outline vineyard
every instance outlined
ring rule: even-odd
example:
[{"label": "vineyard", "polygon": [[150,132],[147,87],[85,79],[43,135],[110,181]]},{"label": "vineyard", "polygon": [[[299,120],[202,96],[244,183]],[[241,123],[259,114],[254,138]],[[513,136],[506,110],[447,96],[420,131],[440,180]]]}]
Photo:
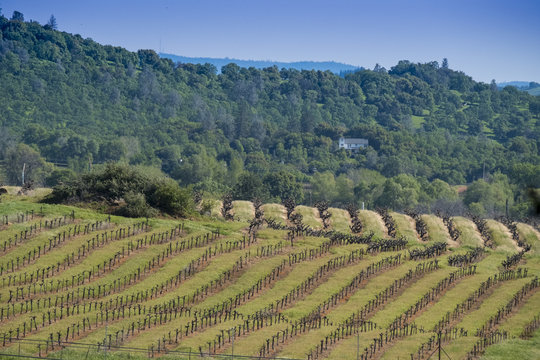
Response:
[{"label": "vineyard", "polygon": [[346,359],[436,359],[440,346],[444,359],[540,358],[539,345],[540,308],[540,235],[537,224],[516,223],[511,220],[452,217],[442,214],[397,213],[385,209],[367,210],[330,208],[324,201],[314,207],[298,206],[292,200],[281,204],[225,200],[214,206],[211,217],[192,220],[123,218],[75,207],[37,203],[34,198],[12,196],[0,203],[0,358],[27,356],[72,359],[141,359],[150,357],[168,359],[233,358]]}]

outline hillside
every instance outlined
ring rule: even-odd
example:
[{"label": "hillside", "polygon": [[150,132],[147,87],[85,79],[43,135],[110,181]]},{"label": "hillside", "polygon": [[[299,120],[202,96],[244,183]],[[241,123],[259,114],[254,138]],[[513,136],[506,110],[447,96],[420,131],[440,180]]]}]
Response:
[{"label": "hillside", "polygon": [[[22,183],[22,167],[26,164],[25,179],[52,187],[109,161],[124,162],[167,174],[180,184],[216,198],[231,192],[236,199],[252,200],[254,195],[272,203],[293,196],[300,203],[311,205],[320,200],[343,206],[349,202],[402,210],[412,208],[452,210],[456,214],[500,215],[507,213],[516,218],[524,218],[530,213],[526,187],[537,187],[540,174],[540,99],[510,87],[499,90],[494,86],[474,81],[464,73],[434,62],[418,64],[403,60],[389,70],[378,67],[349,74],[343,78],[328,71],[302,71],[272,67],[263,69],[243,68],[233,64],[224,66],[219,74],[214,66],[174,62],[160,57],[152,50],[140,50],[135,53],[117,47],[107,46],[33,22],[10,20],[2,16],[0,20],[0,79],[3,89],[0,93],[0,182],[13,185]],[[355,153],[337,149],[339,136],[366,138],[370,146]],[[459,198],[453,186],[467,184],[466,192]]]},{"label": "hillside", "polygon": [[[441,219],[434,216],[363,211],[349,213],[343,209],[329,208],[330,217],[321,216],[317,209],[299,205],[292,212],[303,216],[294,226],[281,205],[267,203],[258,210],[251,202],[233,202],[233,222],[214,217],[178,221],[164,218],[128,219],[70,206],[42,204],[35,202],[48,191],[40,190],[30,197],[12,195],[17,189],[10,188],[0,207],[0,277],[0,335],[3,339],[0,352],[6,360],[10,354],[76,359],[127,358],[189,358],[218,355],[271,356],[295,359],[389,359],[404,358],[425,359],[434,351],[439,329],[443,348],[452,359],[480,358],[485,351],[493,359],[502,359],[501,354],[516,354],[503,359],[533,358],[538,354],[539,318],[540,233],[530,225],[466,219],[458,217]],[[349,231],[353,221],[361,225],[355,235]],[[256,219],[266,219],[257,226]]]},{"label": "hillside", "polygon": [[170,59],[176,63],[187,63],[204,65],[205,64],[212,64],[219,72],[222,67],[232,63],[244,68],[248,68],[252,67],[258,69],[262,69],[275,66],[279,69],[285,68],[287,69],[324,71],[330,71],[337,74],[357,71],[363,69],[359,67],[342,63],[331,61],[326,62],[322,61],[318,62],[312,61],[284,62],[275,61],[247,60],[224,58],[192,57],[189,57],[166,53],[158,53],[159,57]]}]

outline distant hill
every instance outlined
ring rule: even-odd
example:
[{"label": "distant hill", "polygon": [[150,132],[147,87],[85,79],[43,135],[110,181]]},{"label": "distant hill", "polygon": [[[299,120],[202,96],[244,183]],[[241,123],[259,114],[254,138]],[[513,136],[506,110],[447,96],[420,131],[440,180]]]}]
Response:
[{"label": "distant hill", "polygon": [[529,94],[537,96],[540,95],[540,84],[535,82],[517,81],[513,81],[509,82],[505,82],[497,84],[498,87],[502,89],[503,88],[507,86],[513,86],[520,90],[528,92]]},{"label": "distant hill", "polygon": [[325,71],[329,70],[334,73],[338,74],[351,72],[364,69],[360,67],[332,61],[322,62],[309,61],[291,62],[287,62],[252,60],[243,60],[231,58],[219,58],[197,57],[188,57],[165,53],[159,53],[160,57],[171,59],[175,62],[185,63],[202,64],[208,63],[214,65],[220,73],[222,67],[230,63],[236,63],[238,66],[247,68],[252,67],[259,69],[276,66],[280,69],[282,68],[302,70],[316,70]]},{"label": "distant hill", "polygon": [[534,88],[527,90],[528,93],[534,96],[540,96],[540,87],[535,87],[537,88]]}]

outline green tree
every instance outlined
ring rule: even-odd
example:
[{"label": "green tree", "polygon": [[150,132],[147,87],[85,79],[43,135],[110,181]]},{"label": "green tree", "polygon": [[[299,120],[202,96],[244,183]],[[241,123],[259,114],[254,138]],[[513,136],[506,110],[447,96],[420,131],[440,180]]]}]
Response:
[{"label": "green tree", "polygon": [[234,199],[239,200],[251,200],[257,198],[264,200],[268,199],[268,194],[263,184],[261,177],[255,174],[247,172],[244,172],[239,178],[237,183],[234,187],[232,192]]},{"label": "green tree", "polygon": [[11,20],[14,21],[24,22],[24,16],[21,12],[17,11],[14,11],[12,15]]},{"label": "green tree", "polygon": [[263,179],[263,183],[267,189],[270,196],[274,198],[274,201],[281,202],[285,199],[289,198],[293,199],[298,203],[302,203],[304,196],[301,184],[297,182],[294,176],[288,172],[282,171],[275,173],[268,173]]},{"label": "green tree", "polygon": [[57,30],[58,27],[57,22],[57,21],[54,15],[51,15],[48,21],[46,26],[49,28],[53,30]]},{"label": "green tree", "polygon": [[161,179],[151,186],[147,196],[148,201],[150,205],[172,215],[183,217],[185,217],[192,213],[194,208],[191,192],[187,189],[182,189],[176,182],[171,179]]},{"label": "green tree", "polygon": [[123,159],[125,156],[127,151],[125,145],[119,140],[113,140],[104,142],[100,147],[99,150],[98,160],[103,162],[106,161],[117,161]]},{"label": "green tree", "polygon": [[352,180],[348,178],[346,174],[340,174],[335,180],[336,192],[336,196],[334,200],[337,204],[341,204],[343,206],[353,201],[354,199],[354,184]]},{"label": "green tree", "polygon": [[449,67],[448,60],[447,58],[443,58],[442,65],[440,66],[444,69],[448,69]]},{"label": "green tree", "polygon": [[419,195],[419,187],[417,182],[410,175],[400,174],[402,175],[386,180],[383,186],[382,193],[376,200],[376,205],[383,207],[387,207],[396,210],[403,210],[407,208],[412,208],[417,207]]},{"label": "green tree", "polygon": [[43,184],[46,177],[53,167],[45,161],[36,150],[24,144],[19,144],[6,152],[6,164],[5,166],[6,178],[9,184],[14,185],[22,185],[22,180],[23,168],[24,166],[24,181],[33,181],[37,184]]},{"label": "green tree", "polygon": [[474,182],[466,189],[463,202],[471,209],[472,206],[479,207],[472,204],[481,204],[485,212],[486,213],[491,216],[501,215],[505,214],[506,206],[506,202],[508,201],[509,205],[513,205],[513,194],[507,176],[500,173],[495,173],[489,183],[481,179]]},{"label": "green tree", "polygon": [[313,195],[313,201],[318,201],[325,200],[331,202],[335,201],[336,195],[336,182],[333,174],[328,171],[323,172],[318,172],[312,176],[311,182]]}]

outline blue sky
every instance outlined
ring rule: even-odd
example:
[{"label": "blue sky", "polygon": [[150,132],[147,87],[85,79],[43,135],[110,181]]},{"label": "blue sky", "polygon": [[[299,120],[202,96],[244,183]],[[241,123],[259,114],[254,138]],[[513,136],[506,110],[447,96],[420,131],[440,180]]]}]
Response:
[{"label": "blue sky", "polygon": [[286,61],[312,60],[317,61],[332,60],[371,68],[377,63],[389,68],[402,59],[418,62],[439,61],[447,57],[451,68],[463,71],[477,80],[487,82],[495,78],[498,82],[514,80],[540,81],[540,0],[445,0],[376,0],[370,1],[356,0],[274,0],[270,1],[244,0],[96,0],[90,1],[68,0],[0,0],[0,7],[5,16],[10,17],[14,9],[22,12],[26,19],[46,23],[51,14],[55,14],[60,30],[91,38],[101,43],[125,47],[130,50],[153,49],[185,56],[204,57],[225,57],[247,59]]}]

